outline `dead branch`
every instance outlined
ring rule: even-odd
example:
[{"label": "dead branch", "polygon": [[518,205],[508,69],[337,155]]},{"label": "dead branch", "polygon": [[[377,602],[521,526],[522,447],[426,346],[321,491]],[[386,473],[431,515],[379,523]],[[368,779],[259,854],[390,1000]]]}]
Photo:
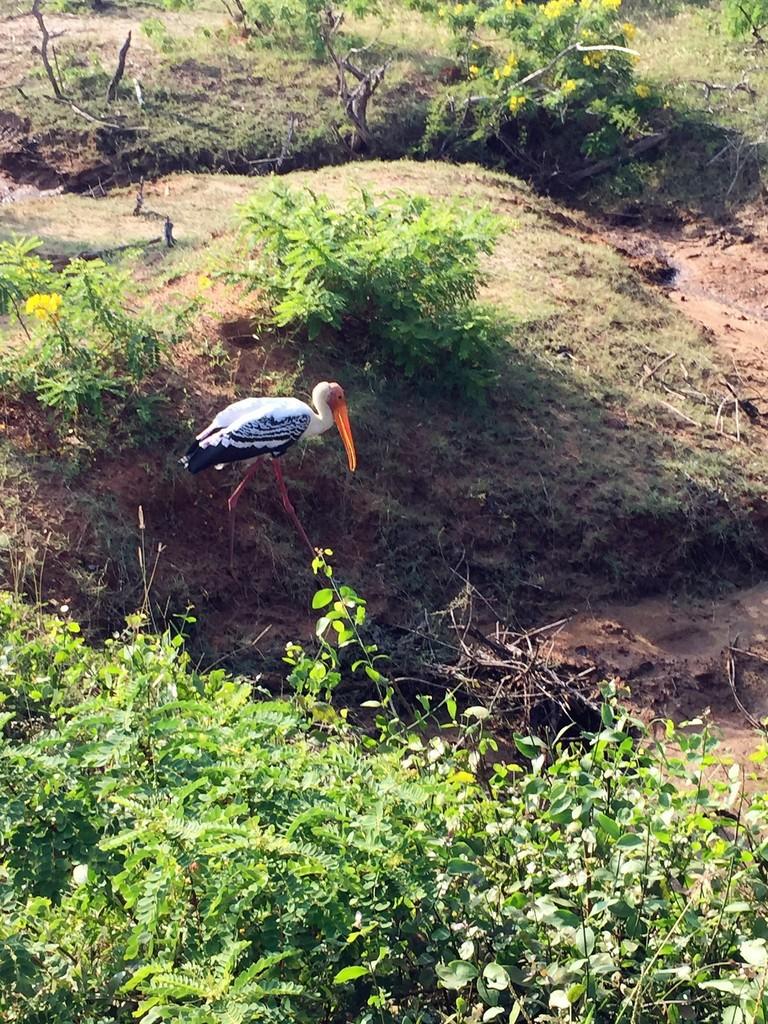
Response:
[{"label": "dead branch", "polygon": [[597,161],[580,170],[569,175],[563,179],[566,184],[573,185],[579,182],[612,169],[616,166],[636,158],[643,153],[655,148],[665,141],[670,136],[668,132],[664,131],[650,135],[645,136],[629,147],[623,152]]},{"label": "dead branch", "polygon": [[729,646],[726,666],[728,682],[736,705],[749,723],[756,729],[760,731],[765,735],[768,735],[768,728],[753,715],[745,706],[738,695],[737,688],[736,664],[734,654],[739,649],[733,646]]},{"label": "dead branch", "polygon": [[279,172],[282,168],[284,163],[288,157],[295,133],[296,126],[298,122],[298,116],[292,112],[289,116],[286,134],[279,155],[275,157],[257,159],[249,162],[251,166],[274,164],[274,171]]},{"label": "dead branch", "polygon": [[114,74],[107,91],[106,102],[113,102],[116,98],[119,84],[124,74],[127,54],[131,44],[131,32],[130,30],[119,52],[117,66]]},{"label": "dead branch", "polygon": [[753,37],[757,45],[761,47],[765,45],[765,40],[759,30],[761,26],[757,25],[751,15],[747,12],[742,4],[739,4],[738,7],[750,28]]},{"label": "dead branch", "polygon": [[657,363],[654,367],[650,368],[646,366],[645,371],[640,382],[640,388],[643,388],[646,382],[652,378],[655,374],[674,358],[674,353],[669,353]]},{"label": "dead branch", "polygon": [[661,405],[679,417],[686,422],[698,428],[702,425],[675,406],[658,397],[656,401]]},{"label": "dead branch", "polygon": [[57,100],[61,100],[65,98],[62,83],[55,73],[48,57],[48,46],[50,38],[43,16],[41,8],[41,0],[34,0],[31,13],[35,18],[40,29],[41,37],[41,59],[47,76],[50,82]]},{"label": "dead branch", "polygon": [[705,93],[705,97],[708,102],[713,92],[727,92],[732,94],[738,91],[742,91],[748,95],[752,101],[756,100],[758,94],[756,89],[750,85],[745,74],[739,82],[730,85],[712,82],[700,79],[689,79],[690,84],[701,86]]},{"label": "dead branch", "polygon": [[[321,36],[327,53],[336,68],[339,99],[347,117],[354,129],[350,148],[355,152],[368,147],[372,140],[367,121],[367,109],[369,101],[382,81],[391,61],[387,60],[383,64],[366,71],[359,67],[350,60],[352,53],[361,51],[350,50],[346,57],[340,57],[334,46],[334,38],[338,32],[343,20],[343,14],[333,12],[330,8],[325,11],[320,23]],[[351,88],[347,78],[348,74],[357,80],[357,85]]]},{"label": "dead branch", "polygon": [[136,217],[141,215],[144,202],[144,179],[142,176],[136,196],[135,206],[132,212],[132,216]]}]

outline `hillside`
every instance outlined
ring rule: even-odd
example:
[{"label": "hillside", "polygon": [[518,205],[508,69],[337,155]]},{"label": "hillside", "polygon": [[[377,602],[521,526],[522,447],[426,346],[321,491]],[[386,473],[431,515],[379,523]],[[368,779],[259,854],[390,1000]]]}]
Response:
[{"label": "hillside", "polygon": [[[444,394],[428,381],[407,383],[361,365],[343,344],[257,328],[251,323],[261,301],[221,281],[206,295],[197,319],[147,386],[157,405],[145,435],[112,437],[95,423],[60,434],[35,407],[6,404],[2,447],[4,468],[3,513],[15,584],[70,604],[94,628],[111,628],[139,602],[143,587],[136,559],[138,507],[143,508],[147,551],[162,547],[153,581],[154,605],[165,614],[194,605],[204,639],[223,652],[271,628],[269,646],[298,625],[313,589],[269,479],[255,482],[239,507],[236,579],[229,574],[226,495],[237,470],[191,478],[175,463],[191,436],[224,403],[248,393],[308,393],[318,379],[340,379],[348,392],[361,465],[354,478],[342,466],[342,447],[328,438],[285,460],[287,478],[314,540],[333,549],[338,572],[366,593],[379,625],[408,625],[466,598],[471,584],[502,618],[553,616],[603,598],[746,581],[765,564],[764,510],[765,448],[762,426],[743,415],[737,442],[733,406],[718,420],[718,405],[743,385],[711,335],[690,320],[583,221],[567,217],[519,183],[475,167],[370,163],[290,176],[290,182],[341,200],[358,189],[457,197],[500,214],[504,231],[486,266],[482,298],[495,306],[506,327],[498,380],[483,403]],[[186,175],[160,181],[147,190],[147,208],[171,214],[179,244],[169,252],[153,245],[135,251],[129,262],[142,303],[171,310],[197,292],[198,276],[225,265],[232,248],[233,203],[271,182]],[[10,207],[3,230],[40,232],[48,254],[95,250],[155,235],[153,220],[132,217],[133,192],[119,190],[100,200],[65,195]]]}]

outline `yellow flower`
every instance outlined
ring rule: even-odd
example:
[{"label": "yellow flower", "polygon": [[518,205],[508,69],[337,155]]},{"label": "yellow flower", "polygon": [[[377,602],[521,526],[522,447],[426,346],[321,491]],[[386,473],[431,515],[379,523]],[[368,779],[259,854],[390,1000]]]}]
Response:
[{"label": "yellow flower", "polygon": [[584,55],[582,63],[586,66],[594,68],[598,68],[602,65],[603,58],[602,54],[598,52],[591,52]]},{"label": "yellow flower", "polygon": [[442,5],[438,7],[438,11],[437,12],[439,17],[445,17],[447,10],[446,6]]},{"label": "yellow flower", "polygon": [[643,99],[648,99],[651,95],[651,89],[646,83],[640,83],[635,86],[634,91],[637,97]]},{"label": "yellow flower", "polygon": [[498,68],[496,68],[493,73],[493,77],[496,82],[500,79],[500,72]]},{"label": "yellow flower", "polygon": [[561,88],[563,93],[567,95],[573,92],[577,89],[578,85],[577,81],[573,79],[566,79],[562,84]]},{"label": "yellow flower", "polygon": [[210,277],[204,274],[198,276],[197,282],[199,290],[205,290],[211,287],[213,283]]},{"label": "yellow flower", "polygon": [[504,0],[504,6],[507,11],[512,11],[519,7],[523,6],[524,0]]},{"label": "yellow flower", "polygon": [[526,105],[526,97],[518,94],[509,97],[508,104],[508,108],[513,115],[515,115]]},{"label": "yellow flower", "polygon": [[548,0],[541,9],[544,16],[550,20],[556,20],[574,6],[575,0]]},{"label": "yellow flower", "polygon": [[45,320],[51,318],[55,318],[62,303],[62,296],[56,293],[44,294],[39,293],[31,296],[27,299],[25,306],[25,310],[28,315],[32,315],[41,320]]},{"label": "yellow flower", "polygon": [[609,11],[613,11],[617,10],[621,6],[622,0],[602,0],[602,4],[605,9]]},{"label": "yellow flower", "polygon": [[621,27],[624,35],[625,39],[630,42],[633,40],[636,34],[636,26],[630,22],[624,22]]},{"label": "yellow flower", "polygon": [[474,76],[480,75],[480,68],[475,64],[469,66],[469,73]]},{"label": "yellow flower", "polygon": [[454,6],[454,14],[459,15],[464,11],[465,5],[461,3],[456,3]]}]

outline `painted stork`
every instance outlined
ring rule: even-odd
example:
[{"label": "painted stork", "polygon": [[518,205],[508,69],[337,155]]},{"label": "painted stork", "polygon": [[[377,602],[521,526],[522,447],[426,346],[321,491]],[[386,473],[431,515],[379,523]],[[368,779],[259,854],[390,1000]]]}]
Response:
[{"label": "painted stork", "polygon": [[[319,436],[336,424],[346,450],[350,470],[355,471],[357,460],[344,391],[338,383],[320,382],[311,392],[314,408],[294,397],[251,397],[232,403],[217,414],[213,420],[197,437],[180,461],[190,473],[195,474],[211,467],[221,470],[226,463],[250,460],[267,455],[271,456],[278,488],[284,508],[314,557],[315,551],[289,498],[278,459],[298,441]],[[258,468],[259,462],[254,462],[228,499],[230,518],[230,560],[233,554],[234,532],[233,514],[243,490]]]}]

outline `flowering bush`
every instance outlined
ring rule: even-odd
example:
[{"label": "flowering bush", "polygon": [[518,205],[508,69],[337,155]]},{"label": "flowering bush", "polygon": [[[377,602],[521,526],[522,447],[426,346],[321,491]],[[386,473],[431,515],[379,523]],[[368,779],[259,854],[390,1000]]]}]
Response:
[{"label": "flowering bush", "polygon": [[458,132],[457,125],[475,138],[497,137],[506,150],[535,150],[538,139],[547,151],[549,175],[561,169],[551,163],[554,152],[565,166],[575,151],[590,159],[613,154],[622,143],[644,132],[645,114],[655,105],[652,90],[647,85],[635,86],[633,41],[635,27],[619,15],[621,0],[547,0],[542,4],[521,0],[475,0],[469,3],[436,4],[431,0],[414,0],[415,5],[432,13],[451,28],[461,60],[466,63],[466,81],[452,87],[442,100],[441,115],[432,117],[432,136]]},{"label": "flowering bush", "polygon": [[37,239],[0,243],[0,313],[12,314],[19,328],[26,334],[26,345],[9,347],[0,361],[0,380],[7,394],[32,395],[42,404],[54,410],[63,420],[72,420],[84,413],[99,417],[105,410],[105,398],[123,405],[157,364],[160,348],[160,336],[147,317],[129,313],[125,305],[128,276],[98,260],[73,259],[64,270],[56,273],[52,264],[36,255]]}]

